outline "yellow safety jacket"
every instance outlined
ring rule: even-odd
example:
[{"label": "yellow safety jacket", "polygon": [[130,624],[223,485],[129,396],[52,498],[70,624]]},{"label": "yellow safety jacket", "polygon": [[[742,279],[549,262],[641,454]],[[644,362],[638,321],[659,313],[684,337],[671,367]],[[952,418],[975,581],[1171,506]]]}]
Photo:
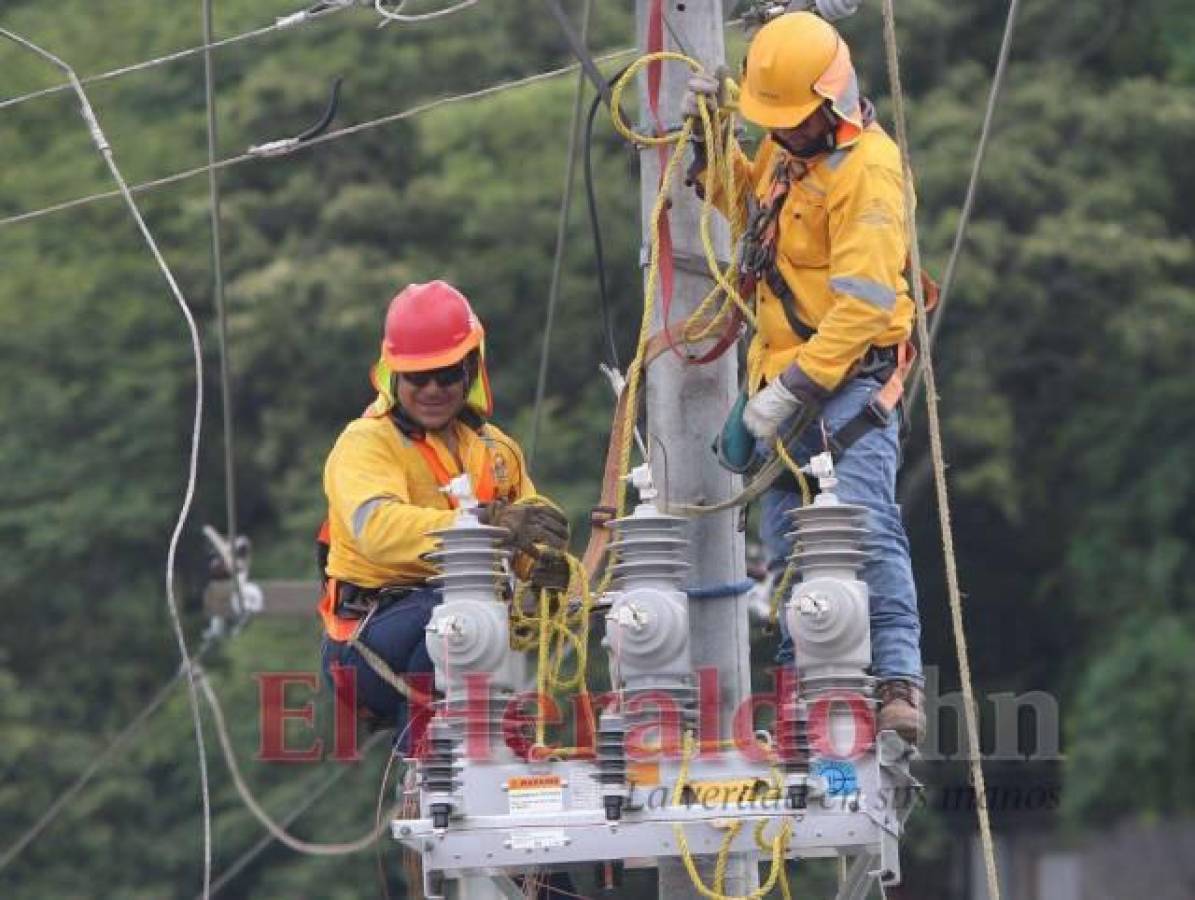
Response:
[{"label": "yellow safety jacket", "polygon": [[[367,415],[350,423],[337,440],[325,465],[324,484],[328,502],[328,558],[326,568],[329,583],[347,582],[362,588],[421,584],[438,570],[423,557],[439,547],[431,532],[449,527],[456,518],[451,499],[439,488],[450,478],[467,471],[479,499],[513,501],[535,493],[520,447],[498,428],[487,423],[475,430],[457,419],[452,425],[459,446],[455,455],[438,436],[429,433],[422,442],[400,430],[391,414]],[[333,591],[327,591],[320,605],[320,614],[331,637],[343,640],[342,632],[351,632],[354,623],[335,618]]]},{"label": "yellow safety jacket", "polygon": [[[833,391],[871,346],[888,347],[908,339],[915,311],[906,280],[906,223],[899,149],[877,123],[867,125],[851,145],[815,160],[803,177],[795,178],[780,210],[775,265],[790,290],[797,319],[816,332],[808,341],[793,331],[777,293],[761,278],[757,288],[757,330],[748,352],[748,384],[753,392],[795,362],[814,382]],[[743,155],[736,159],[736,178],[745,187],[739,201],[745,205],[749,188],[760,201],[768,196],[776,166],[789,155],[769,137],[752,160]],[[726,200],[715,191],[713,201],[726,213]]]}]

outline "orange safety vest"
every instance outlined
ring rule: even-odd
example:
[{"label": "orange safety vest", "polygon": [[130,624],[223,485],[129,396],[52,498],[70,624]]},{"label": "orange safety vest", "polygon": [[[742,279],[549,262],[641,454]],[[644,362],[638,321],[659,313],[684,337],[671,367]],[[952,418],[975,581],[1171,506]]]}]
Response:
[{"label": "orange safety vest", "polygon": [[[318,605],[318,611],[330,639],[342,642],[348,640],[358,625],[359,619],[343,618],[335,614],[341,582],[326,575],[326,568],[330,545],[330,525],[327,516],[321,524],[317,534],[317,555],[323,587],[323,592]],[[433,447],[424,439],[418,439],[411,437],[412,441],[426,463],[439,487],[446,488],[454,477],[446,468]],[[493,461],[488,447],[485,447],[486,455],[480,478],[475,488],[475,495],[480,503],[489,503],[496,499],[497,493]],[[453,509],[457,509],[457,500],[449,493],[446,497]]]}]

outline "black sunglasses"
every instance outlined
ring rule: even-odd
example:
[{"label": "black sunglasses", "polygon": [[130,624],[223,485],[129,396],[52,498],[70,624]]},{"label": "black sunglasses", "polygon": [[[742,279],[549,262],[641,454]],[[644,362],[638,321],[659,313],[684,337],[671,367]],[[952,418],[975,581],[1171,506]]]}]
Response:
[{"label": "black sunglasses", "polygon": [[466,376],[466,368],[462,363],[453,366],[418,372],[407,372],[399,373],[401,378],[413,386],[420,388],[424,387],[434,380],[439,387],[448,387],[463,381]]}]

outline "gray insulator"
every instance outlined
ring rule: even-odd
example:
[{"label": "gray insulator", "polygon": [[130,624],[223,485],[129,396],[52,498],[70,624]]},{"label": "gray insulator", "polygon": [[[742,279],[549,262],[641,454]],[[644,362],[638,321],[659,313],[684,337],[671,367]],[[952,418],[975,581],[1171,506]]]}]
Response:
[{"label": "gray insulator", "polygon": [[[628,727],[654,725],[670,728],[672,724],[667,717],[675,710],[680,718],[676,725],[679,732],[697,727],[699,691],[690,678],[679,685],[674,677],[662,677],[658,681],[648,678],[628,680],[626,686],[627,702],[624,706],[623,715]],[[635,702],[637,697],[647,698],[642,702]]]},{"label": "gray insulator", "polygon": [[793,558],[803,579],[809,580],[818,575],[852,579],[857,577],[868,556],[863,546],[868,533],[865,508],[846,504],[815,504],[792,510],[789,516],[796,526],[796,530],[787,535],[794,543]]},{"label": "gray insulator", "polygon": [[812,752],[810,743],[808,725],[808,705],[795,697],[790,697],[782,703],[780,716],[777,725],[776,743],[781,767],[786,776],[787,794],[790,806],[795,809],[806,808]]},{"label": "gray insulator", "polygon": [[425,558],[439,567],[441,573],[428,580],[442,589],[445,601],[479,597],[493,599],[505,576],[502,563],[511,556],[509,552],[498,548],[497,543],[508,536],[505,529],[482,525],[470,517],[462,516],[451,528],[432,532],[432,536],[440,539],[440,547]]},{"label": "gray insulator", "polygon": [[460,729],[458,725],[437,715],[429,725],[427,736],[427,750],[419,762],[419,784],[430,805],[445,806],[450,810],[456,806],[454,796],[461,785],[463,764],[459,759]]},{"label": "gray insulator", "polygon": [[616,536],[609,549],[613,555],[612,583],[615,589],[625,589],[631,586],[656,586],[680,589],[690,566],[685,558],[689,544],[686,534],[687,520],[661,513],[651,504],[641,504],[632,515],[610,522]]},{"label": "gray insulator", "polygon": [[621,818],[622,809],[629,792],[627,781],[627,761],[625,749],[626,723],[618,713],[602,713],[596,739],[596,779],[600,787],[607,820],[615,821]]}]

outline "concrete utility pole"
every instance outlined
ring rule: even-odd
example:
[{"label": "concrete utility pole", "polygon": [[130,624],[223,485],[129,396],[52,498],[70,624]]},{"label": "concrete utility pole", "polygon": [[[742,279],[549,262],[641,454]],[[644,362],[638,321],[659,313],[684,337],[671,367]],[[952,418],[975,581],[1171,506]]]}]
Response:
[{"label": "concrete utility pole", "polygon": [[[686,367],[673,353],[666,353],[652,364],[647,383],[648,428],[656,486],[670,503],[718,502],[734,494],[740,481],[720,467],[709,448],[737,394],[736,355],[731,351],[712,364]],[[690,600],[691,647],[694,667],[715,667],[719,677],[720,737],[729,737],[732,713],[750,692],[749,630],[746,596]],[[695,58],[711,73],[725,60],[721,0],[690,0],[684,3],[636,0],[637,43],[644,53],[649,50],[649,27],[654,5],[662,9],[664,49],[681,51]],[[700,200],[680,183],[674,190],[669,215],[674,252],[675,284],[671,317],[677,323],[690,314],[711,289],[699,235]],[[744,540],[737,528],[737,512],[729,511],[695,521],[692,534],[691,585],[712,586],[740,582],[745,576]],[[689,69],[680,63],[665,62],[658,105],[660,122],[667,131],[677,128]],[[650,235],[650,214],[658,190],[661,166],[657,148],[641,150],[641,206],[644,260]],[[679,860],[664,860],[659,868],[659,893],[671,899],[700,897]],[[740,896],[758,885],[758,871],[744,856],[734,855],[727,870],[726,893]],[[649,109],[646,70],[639,80],[641,127],[647,132],[656,127]],[[714,241],[720,259],[729,258],[729,239],[725,223],[718,220]],[[702,868],[708,883],[713,859],[705,858]],[[663,326],[659,304],[653,330]]]}]

